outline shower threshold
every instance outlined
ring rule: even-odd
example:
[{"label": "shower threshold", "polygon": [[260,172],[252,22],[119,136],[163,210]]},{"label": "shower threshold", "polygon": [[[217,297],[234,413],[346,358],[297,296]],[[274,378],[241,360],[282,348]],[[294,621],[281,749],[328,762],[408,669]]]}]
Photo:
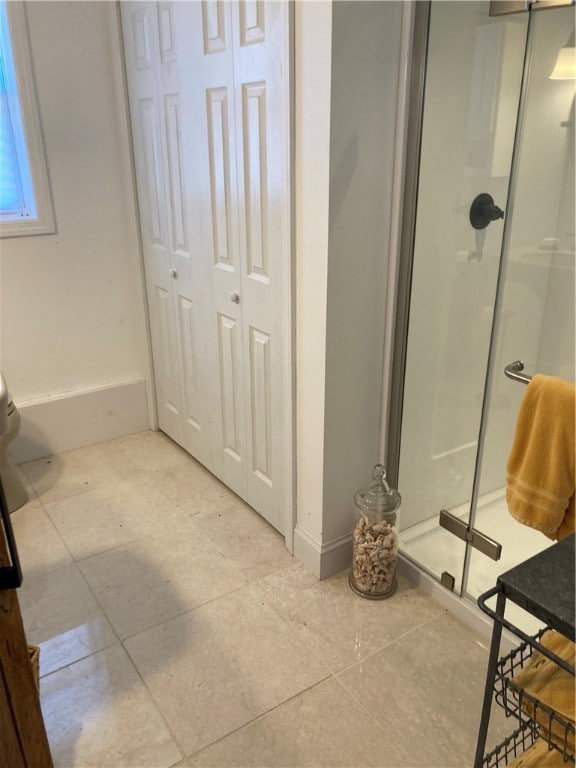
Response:
[{"label": "shower threshold", "polygon": [[[502,544],[502,554],[499,561],[493,561],[476,550],[471,549],[467,578],[461,591],[460,586],[464,575],[464,543],[439,526],[437,517],[431,518],[402,531],[400,535],[401,555],[401,570],[429,594],[438,599],[450,610],[456,614],[464,610],[462,619],[480,629],[477,620],[486,627],[487,637],[491,629],[491,624],[476,606],[476,598],[496,584],[497,577],[551,545],[552,541],[539,532],[517,522],[508,512],[504,487],[479,497],[473,527]],[[531,616],[516,606],[510,605],[509,619],[529,632],[536,631],[539,627]],[[446,571],[454,576],[458,593],[462,591],[462,597],[445,589],[431,574],[438,576]],[[466,521],[469,511],[469,504],[463,504],[448,510],[454,515]]]}]

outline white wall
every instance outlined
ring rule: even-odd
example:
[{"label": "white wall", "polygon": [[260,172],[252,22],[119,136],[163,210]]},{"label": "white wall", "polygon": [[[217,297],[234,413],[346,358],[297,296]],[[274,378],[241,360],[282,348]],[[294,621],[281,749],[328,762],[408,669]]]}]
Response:
[{"label": "white wall", "polygon": [[[316,575],[326,576],[349,565],[351,553],[351,533],[354,523],[353,493],[368,482],[379,452],[384,324],[397,89],[400,55],[401,3],[340,0],[334,3],[296,3],[296,147],[297,260],[298,522],[295,538],[295,552]],[[326,175],[329,170],[329,212],[326,220]],[[298,197],[306,180],[309,184],[306,198]],[[329,130],[329,169],[324,141]]]},{"label": "white wall", "polygon": [[312,0],[295,3],[294,30],[295,69],[294,76],[294,198],[295,230],[296,436],[296,493],[297,523],[294,541],[294,554],[318,575],[322,539],[326,318],[328,255],[328,220],[331,62],[332,48],[331,32],[332,16],[332,2],[319,3]]},{"label": "white wall", "polygon": [[57,225],[55,235],[4,239],[1,244],[1,368],[24,420],[21,435],[14,444],[14,456],[21,460],[149,427],[145,380],[150,379],[127,120],[127,108],[123,91],[122,68],[115,3],[102,2],[32,2],[27,4],[29,33]]},{"label": "white wall", "polygon": [[324,498],[325,504],[324,537],[329,541],[348,535],[355,522],[353,492],[371,482],[371,472],[379,457],[382,368],[393,167],[402,13],[401,2],[352,2],[333,3],[333,37],[330,167],[330,217],[327,334]]}]

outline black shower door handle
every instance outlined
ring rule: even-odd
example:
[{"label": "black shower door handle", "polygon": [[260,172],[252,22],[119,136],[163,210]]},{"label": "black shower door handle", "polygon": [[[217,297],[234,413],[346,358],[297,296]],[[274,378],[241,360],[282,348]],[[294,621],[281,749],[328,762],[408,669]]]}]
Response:
[{"label": "black shower door handle", "polygon": [[471,206],[469,216],[471,225],[476,229],[485,229],[491,221],[504,218],[504,211],[495,204],[492,196],[487,193],[480,193],[474,200]]}]

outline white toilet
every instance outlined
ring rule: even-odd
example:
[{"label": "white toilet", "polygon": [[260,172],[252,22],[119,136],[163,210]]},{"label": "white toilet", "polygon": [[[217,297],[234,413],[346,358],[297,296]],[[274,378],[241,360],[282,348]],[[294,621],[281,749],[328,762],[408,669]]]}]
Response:
[{"label": "white toilet", "polygon": [[0,476],[9,512],[13,512],[25,504],[28,499],[28,494],[17,472],[10,462],[7,455],[8,447],[19,431],[21,419],[16,407],[10,398],[4,377],[0,374]]}]

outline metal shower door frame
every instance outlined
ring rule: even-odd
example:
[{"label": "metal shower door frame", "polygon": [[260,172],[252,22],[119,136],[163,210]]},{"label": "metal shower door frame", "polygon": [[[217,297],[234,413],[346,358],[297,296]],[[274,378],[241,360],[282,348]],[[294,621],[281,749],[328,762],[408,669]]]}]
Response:
[{"label": "metal shower door frame", "polygon": [[[410,90],[404,196],[399,268],[397,278],[396,311],[390,385],[390,402],[386,458],[390,481],[397,488],[400,459],[404,386],[407,352],[415,235],[418,206],[418,195],[427,57],[431,1],[416,3]],[[474,527],[481,474],[492,385],[495,374],[496,343],[500,332],[503,291],[506,275],[506,255],[509,249],[511,224],[513,220],[518,171],[518,155],[525,113],[534,33],[533,14],[529,12],[523,69],[515,128],[504,224],[486,369],[472,489],[470,501],[469,530]],[[462,594],[467,595],[467,582],[470,565],[470,541],[466,542],[462,578]],[[556,5],[567,5],[565,1]]]}]

